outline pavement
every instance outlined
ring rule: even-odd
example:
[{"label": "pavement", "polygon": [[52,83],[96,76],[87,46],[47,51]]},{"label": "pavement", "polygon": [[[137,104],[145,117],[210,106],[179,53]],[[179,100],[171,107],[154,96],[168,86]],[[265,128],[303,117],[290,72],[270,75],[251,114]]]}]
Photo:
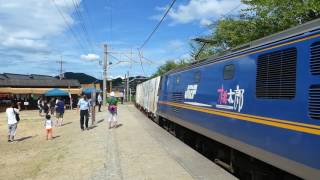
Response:
[{"label": "pavement", "polygon": [[55,127],[53,131],[55,138],[49,142],[45,138],[45,132],[43,126],[43,117],[39,116],[37,111],[22,111],[16,137],[17,141],[11,144],[6,141],[7,126],[5,113],[0,113],[0,179],[12,180],[21,179],[40,180],[44,179],[49,180],[68,180],[72,179],[77,180],[99,180],[103,179],[112,180],[147,180],[151,179],[160,180],[166,179],[183,180],[195,179],[204,180],[229,180],[236,178],[209,160],[204,157],[157,125],[140,112],[131,104],[119,105],[118,112],[118,119],[121,126],[113,129],[108,129],[107,118],[107,111],[96,113],[96,123],[90,127],[89,131],[81,131],[79,125],[79,113],[74,110],[67,110],[65,114],[65,119],[63,127]]},{"label": "pavement", "polygon": [[106,135],[106,162],[104,167],[91,179],[110,179],[114,180],[131,179],[171,179],[178,180],[176,179],[186,180],[190,179],[209,180],[230,180],[236,178],[209,160],[204,157],[157,125],[147,118],[132,105],[120,105],[118,118],[121,126],[115,129],[107,130]]}]

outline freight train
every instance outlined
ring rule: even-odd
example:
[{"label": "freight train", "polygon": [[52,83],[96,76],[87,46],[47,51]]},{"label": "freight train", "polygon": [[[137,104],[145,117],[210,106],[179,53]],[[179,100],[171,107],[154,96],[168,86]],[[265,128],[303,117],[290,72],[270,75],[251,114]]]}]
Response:
[{"label": "freight train", "polygon": [[136,104],[159,124],[170,132],[241,179],[320,179],[320,24],[320,18],[313,21],[255,41],[238,48],[231,50],[223,55],[194,63],[189,66],[171,71],[162,76],[152,79],[137,86]]}]

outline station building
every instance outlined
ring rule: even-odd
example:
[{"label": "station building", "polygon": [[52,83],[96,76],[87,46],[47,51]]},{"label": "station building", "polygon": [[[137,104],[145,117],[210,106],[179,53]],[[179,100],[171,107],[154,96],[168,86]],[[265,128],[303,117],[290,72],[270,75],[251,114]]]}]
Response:
[{"label": "station building", "polygon": [[78,80],[68,79],[63,79],[61,80],[51,76],[31,74],[31,75],[5,73],[0,75],[0,111],[3,111],[6,105],[13,100],[18,101],[23,103],[21,104],[28,104],[29,107],[36,107],[36,101],[39,97],[44,95],[47,91],[54,88],[58,88],[68,92],[72,95],[77,95],[81,94],[81,86]]}]

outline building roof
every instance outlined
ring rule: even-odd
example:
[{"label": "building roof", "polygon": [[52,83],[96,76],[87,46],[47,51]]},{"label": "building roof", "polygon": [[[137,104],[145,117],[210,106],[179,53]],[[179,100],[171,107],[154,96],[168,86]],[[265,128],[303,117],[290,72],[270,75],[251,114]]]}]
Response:
[{"label": "building roof", "polygon": [[0,87],[46,87],[53,88],[57,87],[64,88],[80,87],[80,84],[78,80],[69,79],[67,80],[60,80],[50,76],[42,75],[34,75],[36,74],[28,75],[19,74],[3,73],[5,74],[0,74]]},{"label": "building roof", "polygon": [[31,76],[29,75],[17,74],[7,73],[2,74],[8,79],[14,79],[27,80],[31,78]]},{"label": "building roof", "polygon": [[81,85],[82,84],[85,84],[98,83],[100,80],[96,78],[91,76],[84,73],[79,73],[68,72],[64,73],[64,79],[75,79],[79,81]]},{"label": "building roof", "polygon": [[56,78],[51,76],[45,75],[41,75],[31,74],[30,77],[31,75],[32,79],[37,79],[41,80],[39,79],[45,80],[49,80],[58,79]]}]

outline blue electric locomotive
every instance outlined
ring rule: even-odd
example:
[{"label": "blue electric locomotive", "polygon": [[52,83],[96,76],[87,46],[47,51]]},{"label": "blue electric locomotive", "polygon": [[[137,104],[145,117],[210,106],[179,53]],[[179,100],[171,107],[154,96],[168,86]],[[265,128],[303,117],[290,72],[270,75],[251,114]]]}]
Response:
[{"label": "blue electric locomotive", "polygon": [[157,114],[160,119],[168,120],[230,147],[299,177],[307,179],[320,179],[320,156],[319,152],[320,146],[320,19],[305,24],[271,36],[253,42],[219,57],[214,57],[194,64],[188,67],[172,71],[162,77],[159,89],[159,98]]}]

